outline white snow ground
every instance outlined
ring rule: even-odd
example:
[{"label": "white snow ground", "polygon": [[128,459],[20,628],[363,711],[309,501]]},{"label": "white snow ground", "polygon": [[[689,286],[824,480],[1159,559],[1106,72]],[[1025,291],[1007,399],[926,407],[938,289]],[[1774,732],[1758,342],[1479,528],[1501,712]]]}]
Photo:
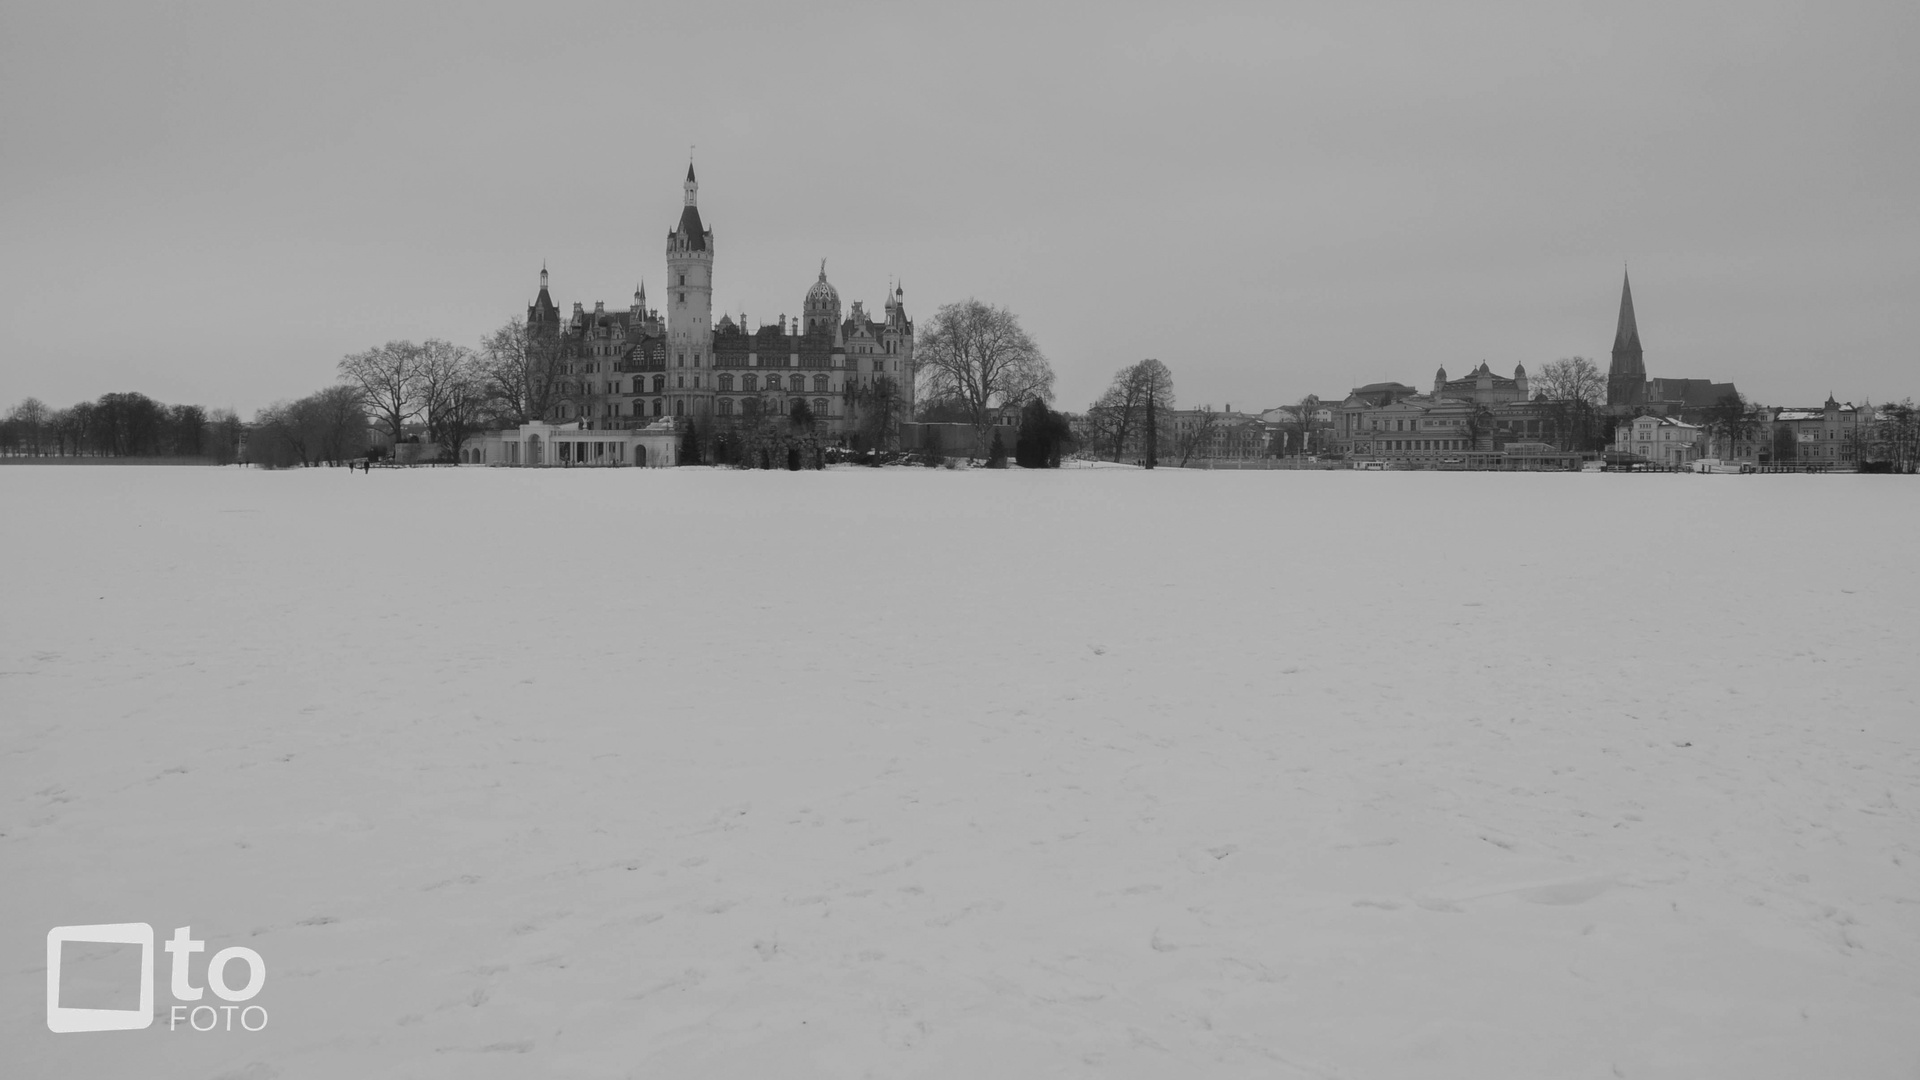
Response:
[{"label": "white snow ground", "polygon": [[[1920,709],[1915,700],[1918,488],[1900,478],[1079,471],[304,471],[0,467],[5,617],[0,654],[0,1073],[13,1077],[1670,1077],[1913,1077],[1920,1064]],[[208,951],[244,943],[266,959],[265,1032],[168,1032],[168,958],[157,958],[159,1021],[145,1032],[53,1035],[44,1026],[44,936],[53,925],[128,921],[191,926]]]}]

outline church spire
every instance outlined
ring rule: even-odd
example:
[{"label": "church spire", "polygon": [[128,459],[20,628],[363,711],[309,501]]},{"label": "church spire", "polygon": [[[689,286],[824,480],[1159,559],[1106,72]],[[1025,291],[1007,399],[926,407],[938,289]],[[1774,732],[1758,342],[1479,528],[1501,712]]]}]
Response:
[{"label": "church spire", "polygon": [[1646,403],[1646,373],[1628,275],[1623,268],[1623,284],[1616,333],[1608,375],[1607,401],[1610,406],[1637,407]]},{"label": "church spire", "polygon": [[1614,349],[1615,354],[1628,349],[1639,351],[1640,345],[1630,283],[1627,273],[1623,269],[1623,286]]}]

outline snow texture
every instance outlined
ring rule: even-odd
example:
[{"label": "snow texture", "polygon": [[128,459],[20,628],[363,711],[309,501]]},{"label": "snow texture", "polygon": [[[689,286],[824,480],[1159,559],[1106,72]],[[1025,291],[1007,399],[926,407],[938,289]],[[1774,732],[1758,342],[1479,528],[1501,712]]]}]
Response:
[{"label": "snow texture", "polygon": [[[2,467],[5,623],[0,633],[0,1055],[6,1076],[327,1077],[1912,1077],[1920,1066],[1920,706],[1915,705],[1916,489],[1894,477],[933,470],[297,471]],[[44,1025],[44,935],[53,925],[131,921],[193,928],[207,952],[247,944],[266,959],[265,1032],[167,1030],[167,955],[157,958],[159,1021],[148,1031],[54,1035]]]}]

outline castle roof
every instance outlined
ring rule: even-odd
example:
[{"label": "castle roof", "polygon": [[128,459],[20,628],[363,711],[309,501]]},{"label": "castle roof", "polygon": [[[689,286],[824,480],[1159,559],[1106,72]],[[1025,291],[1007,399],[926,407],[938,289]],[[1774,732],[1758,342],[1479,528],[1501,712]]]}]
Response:
[{"label": "castle roof", "polygon": [[685,237],[691,250],[702,251],[707,250],[705,230],[697,206],[686,205],[677,228],[670,236],[679,235]]}]

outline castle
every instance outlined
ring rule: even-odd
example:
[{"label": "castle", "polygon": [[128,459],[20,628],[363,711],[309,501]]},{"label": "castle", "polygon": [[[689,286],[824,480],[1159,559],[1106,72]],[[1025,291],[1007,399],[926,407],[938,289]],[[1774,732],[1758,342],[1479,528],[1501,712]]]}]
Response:
[{"label": "castle", "polygon": [[799,317],[751,329],[728,314],[713,322],[715,236],[699,212],[695,171],[690,163],[683,186],[684,202],[679,221],[666,237],[666,313],[648,306],[644,284],[637,286],[629,310],[610,312],[598,301],[590,313],[578,302],[565,317],[552,301],[546,268],[541,269],[539,293],[526,312],[530,335],[557,335],[566,345],[566,373],[579,389],[555,407],[549,422],[573,422],[586,431],[614,431],[669,426],[681,431],[690,425],[703,438],[722,437],[763,417],[810,412],[821,437],[845,444],[874,422],[893,427],[913,412],[914,326],[904,310],[904,287],[892,283],[877,320],[857,300],[846,313],[822,263],[818,278],[806,292]]}]

